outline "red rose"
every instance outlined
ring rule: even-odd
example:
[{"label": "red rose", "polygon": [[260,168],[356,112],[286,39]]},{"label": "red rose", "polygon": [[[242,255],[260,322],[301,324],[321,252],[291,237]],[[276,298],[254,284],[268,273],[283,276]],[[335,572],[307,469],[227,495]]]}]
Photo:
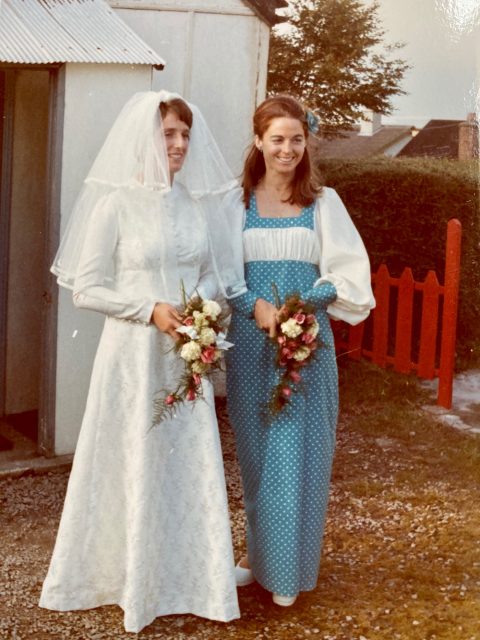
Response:
[{"label": "red rose", "polygon": [[183,320],[183,324],[187,326],[191,326],[194,324],[194,320],[193,317],[189,316]]},{"label": "red rose", "polygon": [[194,373],[192,377],[193,377],[194,382],[196,386],[200,385],[201,381],[201,376],[199,374],[195,373]]},{"label": "red rose", "polygon": [[297,371],[293,370],[289,372],[289,375],[292,380],[294,383],[298,383],[302,378],[300,374]]},{"label": "red rose", "polygon": [[306,344],[310,345],[311,344],[315,341],[315,337],[313,335],[308,333],[304,333],[302,336],[302,341]]},{"label": "red rose", "polygon": [[298,324],[302,324],[305,322],[306,316],[305,314],[298,312],[294,314],[293,317]]},{"label": "red rose", "polygon": [[201,356],[200,356],[203,363],[208,364],[215,362],[215,354],[216,350],[214,346],[208,346],[202,351]]},{"label": "red rose", "polygon": [[189,388],[186,395],[186,399],[189,401],[191,401],[195,400],[196,396],[195,390],[190,388],[190,390]]}]

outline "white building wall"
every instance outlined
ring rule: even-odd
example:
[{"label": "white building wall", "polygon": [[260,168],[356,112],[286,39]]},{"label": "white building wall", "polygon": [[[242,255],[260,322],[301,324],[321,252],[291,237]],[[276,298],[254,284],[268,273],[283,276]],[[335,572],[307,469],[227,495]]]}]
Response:
[{"label": "white building wall", "polygon": [[[61,198],[61,234],[63,232],[77,195],[84,179],[117,114],[134,92],[151,89],[151,68],[146,66],[67,64],[66,69]],[[83,415],[93,360],[104,318],[92,312],[77,310],[73,305],[70,292],[60,288],[58,314],[55,454],[72,453],[75,447]]]},{"label": "white building wall", "polygon": [[265,96],[268,55],[269,27],[240,0],[206,0],[202,2],[165,0],[111,0],[110,4],[116,9],[123,20],[166,60],[164,71],[154,71],[153,86],[154,90],[165,89],[177,92],[200,107],[227,161],[236,175],[240,174],[244,150],[251,139],[251,120],[255,107]]}]

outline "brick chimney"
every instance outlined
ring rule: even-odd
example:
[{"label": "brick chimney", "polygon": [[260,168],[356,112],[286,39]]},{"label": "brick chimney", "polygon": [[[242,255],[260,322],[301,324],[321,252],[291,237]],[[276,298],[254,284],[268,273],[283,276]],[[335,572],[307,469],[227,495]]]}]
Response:
[{"label": "brick chimney", "polygon": [[479,156],[479,128],[475,113],[468,113],[466,121],[459,124],[459,137],[458,156],[459,160],[466,160],[480,157]]}]

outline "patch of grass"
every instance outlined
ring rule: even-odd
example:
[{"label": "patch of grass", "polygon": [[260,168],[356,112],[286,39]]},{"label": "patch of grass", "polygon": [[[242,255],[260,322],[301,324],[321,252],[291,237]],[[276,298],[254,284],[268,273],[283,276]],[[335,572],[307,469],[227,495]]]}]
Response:
[{"label": "patch of grass", "polygon": [[400,445],[409,447],[412,456],[421,458],[422,462],[432,468],[437,467],[439,475],[457,476],[459,482],[480,483],[480,438],[459,431],[441,423],[434,416],[422,409],[424,405],[432,402],[429,392],[420,386],[417,378],[382,369],[370,363],[363,362],[343,362],[339,368],[341,409],[344,415],[348,417],[349,427],[371,438],[389,437]]}]

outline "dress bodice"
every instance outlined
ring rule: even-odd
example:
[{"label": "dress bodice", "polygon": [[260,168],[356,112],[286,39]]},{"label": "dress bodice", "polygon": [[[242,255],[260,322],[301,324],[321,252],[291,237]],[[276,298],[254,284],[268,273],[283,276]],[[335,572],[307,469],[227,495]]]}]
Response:
[{"label": "dress bodice", "polygon": [[74,287],[74,300],[76,305],[119,318],[149,323],[156,302],[180,303],[182,281],[188,297],[197,290],[204,298],[216,295],[216,282],[210,265],[207,230],[200,210],[182,186],[175,186],[159,203],[159,196],[153,191],[136,192],[134,196],[121,190],[112,194],[92,221],[87,233]]},{"label": "dress bodice", "polygon": [[202,222],[200,212],[183,188],[179,186],[164,196],[164,203],[170,210],[170,214],[174,220],[174,237],[170,239],[169,246],[175,250],[166,252],[161,236],[166,232],[162,229],[156,210],[144,211],[140,217],[131,206],[119,208],[117,221],[118,227],[118,237],[114,252],[114,286],[117,291],[133,292],[155,297],[163,297],[162,279],[167,261],[175,261],[179,277],[178,288],[182,279],[188,293],[192,293],[199,282],[202,270],[208,260],[208,242],[206,230]]},{"label": "dress bodice", "polygon": [[246,211],[243,239],[245,263],[265,260],[269,261],[286,260],[302,261],[318,265],[319,257],[318,241],[314,229],[314,204],[303,208],[298,216],[280,218],[276,217],[263,217],[259,215],[255,196],[252,192],[249,207]]}]

